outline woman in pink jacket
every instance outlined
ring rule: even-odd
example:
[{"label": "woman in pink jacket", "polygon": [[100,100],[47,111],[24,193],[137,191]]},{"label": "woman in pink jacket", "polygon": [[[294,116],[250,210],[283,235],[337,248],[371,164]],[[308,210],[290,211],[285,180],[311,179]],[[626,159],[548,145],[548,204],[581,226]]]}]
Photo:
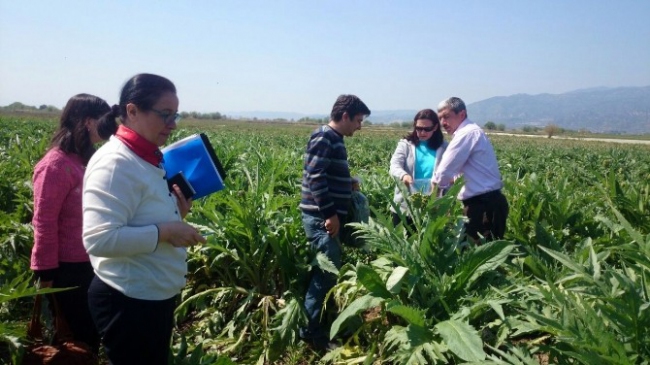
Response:
[{"label": "woman in pink jacket", "polygon": [[82,187],[85,168],[95,149],[94,144],[106,139],[117,131],[117,124],[113,121],[101,125],[97,122],[100,116],[110,111],[109,105],[101,98],[87,94],[78,94],[69,99],[62,113],[59,126],[44,157],[36,164],[33,177],[34,195],[34,213],[32,222],[34,229],[34,244],[31,256],[31,267],[41,287],[77,287],[76,289],[55,293],[57,301],[75,339],[86,343],[97,353],[99,346],[99,338],[88,309],[87,291],[94,274],[82,240]]}]

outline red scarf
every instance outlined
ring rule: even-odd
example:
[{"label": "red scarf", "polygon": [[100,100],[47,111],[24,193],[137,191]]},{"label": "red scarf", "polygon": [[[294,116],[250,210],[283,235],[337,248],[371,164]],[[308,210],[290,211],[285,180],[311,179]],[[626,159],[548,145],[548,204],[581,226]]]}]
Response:
[{"label": "red scarf", "polygon": [[162,161],[163,157],[162,153],[156,144],[154,144],[144,138],[131,129],[123,125],[119,125],[118,129],[115,135],[122,142],[138,156],[153,165],[158,167]]}]

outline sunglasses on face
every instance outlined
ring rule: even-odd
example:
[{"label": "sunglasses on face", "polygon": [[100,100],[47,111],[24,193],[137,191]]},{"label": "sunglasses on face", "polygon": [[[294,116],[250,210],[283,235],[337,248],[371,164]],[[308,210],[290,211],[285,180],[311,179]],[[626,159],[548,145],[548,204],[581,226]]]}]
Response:
[{"label": "sunglasses on face", "polygon": [[151,111],[152,111],[158,115],[163,121],[166,125],[171,125],[172,123],[176,123],[176,124],[180,121],[181,117],[179,113],[174,113],[166,111],[162,111],[155,109],[152,108]]},{"label": "sunglasses on face", "polygon": [[429,127],[415,127],[415,130],[418,132],[431,132],[433,131],[435,127],[433,126]]}]

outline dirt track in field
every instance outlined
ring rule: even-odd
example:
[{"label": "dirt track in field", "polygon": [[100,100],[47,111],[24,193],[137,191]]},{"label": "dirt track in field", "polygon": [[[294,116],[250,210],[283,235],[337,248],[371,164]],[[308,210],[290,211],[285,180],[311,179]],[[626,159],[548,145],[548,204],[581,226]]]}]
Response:
[{"label": "dirt track in field", "polygon": [[[585,141],[604,142],[611,143],[634,144],[641,144],[650,145],[650,140],[621,139],[607,138],[587,138],[571,137],[557,136],[553,136],[552,139],[574,140],[579,141]],[[547,136],[541,135],[510,134],[508,133],[489,133],[487,134],[498,136],[513,136],[518,137],[541,138],[548,138]]]}]

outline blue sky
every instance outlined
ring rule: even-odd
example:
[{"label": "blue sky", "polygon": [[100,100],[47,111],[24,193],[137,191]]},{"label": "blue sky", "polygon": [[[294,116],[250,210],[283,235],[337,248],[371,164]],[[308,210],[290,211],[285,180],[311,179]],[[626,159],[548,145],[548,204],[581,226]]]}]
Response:
[{"label": "blue sky", "polygon": [[518,94],[562,93],[582,88],[650,85],[650,0],[448,1],[267,0],[263,1],[68,1],[0,0],[0,106],[19,101],[29,105],[47,104],[62,107],[70,96],[82,92],[98,95],[112,104],[118,101],[121,86],[130,77],[139,72],[156,73],[170,78],[177,86],[181,110],[205,112],[272,111],[327,114],[337,95],[350,92],[361,97],[372,110],[417,109],[436,106],[440,100],[456,95],[470,103],[491,97]]}]

